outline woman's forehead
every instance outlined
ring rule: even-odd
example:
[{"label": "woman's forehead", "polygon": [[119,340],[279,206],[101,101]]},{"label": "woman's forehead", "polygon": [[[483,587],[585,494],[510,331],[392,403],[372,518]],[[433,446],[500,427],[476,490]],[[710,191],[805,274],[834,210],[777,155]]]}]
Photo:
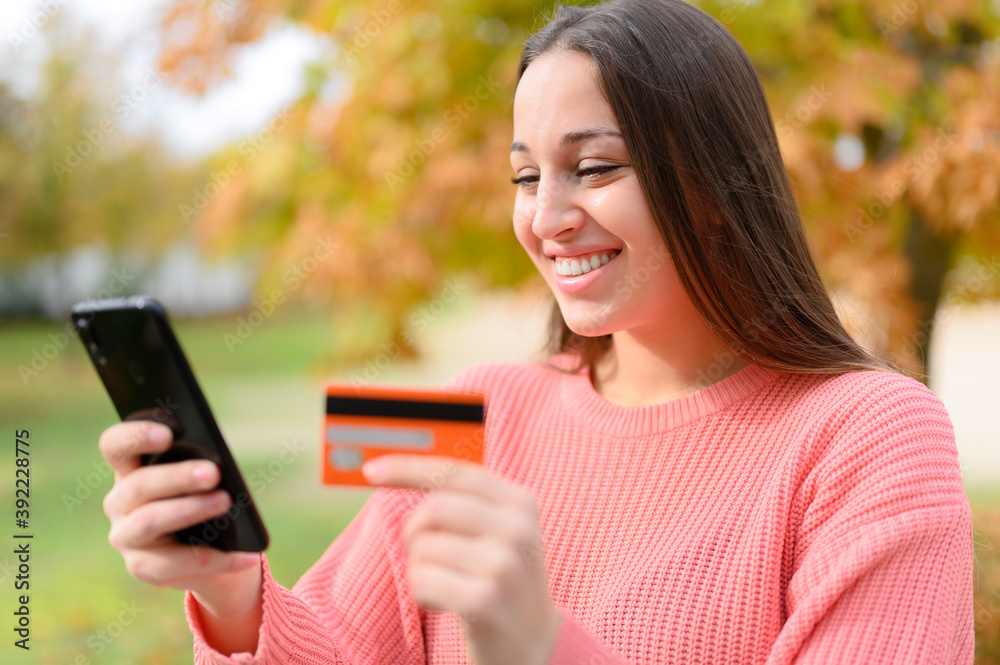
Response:
[{"label": "woman's forehead", "polygon": [[577,52],[557,51],[539,56],[526,69],[515,92],[513,115],[515,142],[530,145],[529,135],[536,139],[565,141],[566,134],[593,133],[598,130],[609,136],[620,135],[617,121],[598,84],[596,71],[589,56]]}]

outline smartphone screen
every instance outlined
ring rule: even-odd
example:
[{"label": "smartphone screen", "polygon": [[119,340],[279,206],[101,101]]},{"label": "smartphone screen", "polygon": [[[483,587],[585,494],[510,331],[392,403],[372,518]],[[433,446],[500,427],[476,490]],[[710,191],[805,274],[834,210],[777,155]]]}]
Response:
[{"label": "smartphone screen", "polygon": [[174,432],[174,445],[162,454],[143,457],[143,464],[163,463],[195,458],[209,459],[220,465],[222,478],[219,487],[230,494],[234,503],[227,514],[178,532],[178,540],[187,544],[212,546],[222,550],[261,551],[267,547],[268,536],[253,502],[192,371],[171,328],[164,307],[149,297],[133,297],[86,301],[73,306],[71,317],[83,343],[122,420],[150,420],[167,425]]}]

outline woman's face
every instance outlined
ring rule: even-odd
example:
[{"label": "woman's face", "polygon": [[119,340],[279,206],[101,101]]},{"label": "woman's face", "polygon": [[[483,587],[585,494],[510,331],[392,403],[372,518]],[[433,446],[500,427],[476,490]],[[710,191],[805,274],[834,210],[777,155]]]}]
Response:
[{"label": "woman's face", "polygon": [[514,141],[509,158],[519,183],[512,220],[517,237],[552,290],[568,327],[579,335],[592,336],[645,328],[658,333],[697,315],[681,285],[642,192],[613,112],[598,88],[595,71],[588,55],[558,50],[538,57],[528,66],[518,85],[513,106]]}]

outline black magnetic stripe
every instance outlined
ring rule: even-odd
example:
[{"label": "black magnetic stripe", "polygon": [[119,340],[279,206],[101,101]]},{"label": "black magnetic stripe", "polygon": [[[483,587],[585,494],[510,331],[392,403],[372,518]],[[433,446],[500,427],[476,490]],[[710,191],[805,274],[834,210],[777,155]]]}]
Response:
[{"label": "black magnetic stripe", "polygon": [[399,418],[439,420],[482,423],[484,419],[484,405],[470,404],[440,403],[435,402],[327,396],[326,413],[331,414]]}]

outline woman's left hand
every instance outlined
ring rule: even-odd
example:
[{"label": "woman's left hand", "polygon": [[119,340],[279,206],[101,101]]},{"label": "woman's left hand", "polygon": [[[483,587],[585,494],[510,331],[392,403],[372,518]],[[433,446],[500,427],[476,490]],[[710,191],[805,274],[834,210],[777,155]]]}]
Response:
[{"label": "woman's left hand", "polygon": [[426,490],[429,494],[404,526],[403,537],[409,558],[408,573],[412,596],[424,608],[457,613],[463,624],[469,658],[477,665],[543,665],[548,662],[557,637],[561,615],[549,595],[540,534],[538,508],[533,495],[486,472],[481,465],[442,457],[394,454],[382,456],[365,464],[363,471],[370,484]]}]

